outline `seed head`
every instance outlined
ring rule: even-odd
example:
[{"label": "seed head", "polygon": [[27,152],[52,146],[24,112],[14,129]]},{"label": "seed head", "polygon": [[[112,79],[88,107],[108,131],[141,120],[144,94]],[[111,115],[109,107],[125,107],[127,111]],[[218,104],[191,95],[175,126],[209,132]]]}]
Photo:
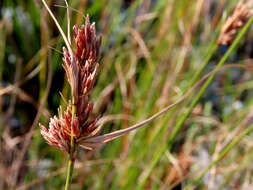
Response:
[{"label": "seed head", "polygon": [[[74,29],[74,38],[76,45],[76,50],[75,55],[81,65],[85,65],[87,61],[91,63],[96,63],[99,57],[99,51],[101,42],[101,38],[99,37],[97,37],[96,32],[95,23],[91,24],[90,25],[90,21],[89,16],[86,16],[86,20],[85,25],[82,25],[79,29],[75,24]],[[92,69],[92,68],[93,67],[89,68]]]},{"label": "seed head", "polygon": [[225,23],[222,27],[220,35],[218,39],[218,44],[221,45],[228,45],[232,43],[236,36],[236,34],[237,30],[241,28],[246,24],[249,19],[253,14],[253,12],[250,8],[249,4],[240,1],[237,5],[233,12],[233,14],[229,17],[228,18]]},{"label": "seed head", "polygon": [[[66,73],[67,79],[70,85],[72,94],[72,102],[69,102],[66,110],[63,114],[61,108],[59,109],[58,116],[50,119],[49,127],[48,129],[42,125],[40,125],[42,135],[49,144],[70,153],[70,140],[72,135],[74,138],[74,142],[77,142],[80,138],[89,137],[95,134],[98,117],[91,118],[91,114],[93,109],[93,103],[89,101],[89,95],[96,79],[96,74],[98,69],[99,47],[100,49],[101,39],[96,34],[95,24],[90,24],[89,18],[87,15],[85,25],[83,25],[79,28],[74,25],[74,37],[75,49],[71,52],[65,48],[63,48],[63,67]],[[73,103],[76,108],[76,112],[74,116],[71,110]]]}]

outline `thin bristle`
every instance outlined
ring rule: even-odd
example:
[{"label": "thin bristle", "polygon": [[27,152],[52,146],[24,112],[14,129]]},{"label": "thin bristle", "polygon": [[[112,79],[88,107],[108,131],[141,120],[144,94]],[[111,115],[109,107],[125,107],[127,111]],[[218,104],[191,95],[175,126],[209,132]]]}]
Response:
[{"label": "thin bristle", "polygon": [[50,15],[54,21],[63,38],[66,45],[68,49],[68,50],[71,54],[72,55],[73,55],[73,51],[72,50],[69,42],[68,39],[60,26],[60,25],[52,12],[45,1],[46,0],[42,0],[43,3]]}]

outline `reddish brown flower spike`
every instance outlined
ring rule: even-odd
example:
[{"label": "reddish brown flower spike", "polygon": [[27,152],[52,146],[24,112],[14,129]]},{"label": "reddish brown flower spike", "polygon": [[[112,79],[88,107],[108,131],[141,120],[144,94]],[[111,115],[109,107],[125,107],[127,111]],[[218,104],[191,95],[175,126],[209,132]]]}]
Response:
[{"label": "reddish brown flower spike", "polygon": [[[76,51],[75,55],[81,65],[87,64],[86,63],[86,61],[88,61],[92,63],[96,63],[98,61],[99,55],[99,51],[101,43],[101,38],[99,37],[97,37],[96,32],[95,24],[90,24],[90,21],[89,16],[86,16],[86,20],[85,25],[83,25],[79,28],[76,26],[74,26],[74,37],[76,45]],[[90,65],[91,67],[95,65]]]},{"label": "reddish brown flower spike", "polygon": [[99,50],[101,41],[100,37],[97,37],[96,32],[95,25],[90,23],[89,18],[87,15],[85,24],[79,28],[76,25],[74,28],[74,37],[75,47],[73,54],[63,47],[64,56],[63,61],[63,67],[66,73],[67,78],[71,88],[72,96],[72,103],[77,107],[77,112],[73,117],[71,110],[72,106],[70,102],[66,110],[63,114],[60,108],[59,112],[58,117],[51,118],[48,129],[41,125],[41,134],[49,144],[70,153],[70,143],[71,135],[73,135],[75,143],[82,138],[91,136],[95,135],[97,119],[96,117],[92,119],[90,115],[91,115],[93,108],[93,104],[89,100],[89,94],[93,87],[96,77],[98,66],[97,62],[99,57]]},{"label": "reddish brown flower spike", "polygon": [[233,12],[233,13],[226,21],[222,27],[220,35],[218,39],[218,44],[221,45],[230,45],[234,40],[236,36],[237,31],[245,25],[249,19],[253,14],[252,10],[250,8],[249,4],[240,1],[237,5]]}]

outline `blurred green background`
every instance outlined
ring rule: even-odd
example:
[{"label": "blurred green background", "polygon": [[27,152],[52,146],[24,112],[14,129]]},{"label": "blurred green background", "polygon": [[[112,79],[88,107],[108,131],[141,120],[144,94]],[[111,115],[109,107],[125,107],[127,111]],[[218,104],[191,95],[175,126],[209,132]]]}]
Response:
[{"label": "blurred green background", "polygon": [[[80,25],[84,22],[84,15],[90,14],[91,21],[96,23],[97,31],[102,37],[101,55],[98,79],[91,98],[95,104],[94,113],[105,117],[109,120],[103,127],[101,133],[105,133],[128,127],[154,114],[178,99],[207,73],[212,70],[227,51],[229,46],[215,46],[222,25],[238,1],[233,0],[70,0],[71,12],[71,27],[75,24]],[[252,92],[253,84],[252,71],[235,68],[221,69],[196,104],[191,107],[192,102],[199,91],[199,87],[185,99],[183,103],[173,108],[160,118],[153,121],[143,128],[111,142],[96,150],[90,151],[80,150],[74,173],[72,189],[105,190],[121,190],[150,189],[154,190],[181,189],[233,189],[248,190],[253,189],[253,170],[252,166],[253,146],[252,135],[253,107]],[[66,154],[46,144],[39,131],[38,122],[48,126],[49,118],[56,114],[59,106],[66,107],[64,98],[69,99],[70,89],[65,79],[62,63],[62,54],[63,40],[56,27],[40,0],[0,0],[0,7],[0,160],[0,189],[47,189],[54,190],[63,188],[65,177]],[[251,28],[243,37],[230,54],[226,64],[251,64],[253,53],[253,32]],[[66,31],[67,17],[64,0],[48,0],[47,2],[64,30]],[[184,118],[188,109],[193,108],[189,117]]]}]

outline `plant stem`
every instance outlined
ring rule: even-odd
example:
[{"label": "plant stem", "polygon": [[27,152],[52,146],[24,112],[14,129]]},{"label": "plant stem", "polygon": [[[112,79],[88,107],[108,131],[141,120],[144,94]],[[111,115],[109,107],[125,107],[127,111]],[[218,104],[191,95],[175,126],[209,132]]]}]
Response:
[{"label": "plant stem", "polygon": [[217,158],[210,163],[207,168],[206,168],[194,179],[193,180],[193,184],[189,184],[183,189],[186,190],[191,190],[195,188],[192,186],[196,186],[195,187],[201,183],[201,180],[209,170],[225,157],[227,153],[231,151],[243,138],[251,132],[253,131],[253,125],[250,125],[239,134],[233,139],[232,139],[230,143],[226,145],[220,153]]},{"label": "plant stem", "polygon": [[[64,189],[66,190],[70,190],[70,188],[72,177],[74,167],[75,159],[75,153],[76,151],[74,138],[73,131],[73,123],[76,113],[76,111],[77,109],[75,104],[72,104],[72,116],[71,133],[70,146],[69,161],[68,159],[67,173],[65,187]],[[71,102],[75,102],[74,100]]]},{"label": "plant stem", "polygon": [[69,190],[70,188],[70,187],[72,176],[74,165],[75,160],[72,160],[70,157],[68,161],[67,174],[65,186],[65,190]]}]

